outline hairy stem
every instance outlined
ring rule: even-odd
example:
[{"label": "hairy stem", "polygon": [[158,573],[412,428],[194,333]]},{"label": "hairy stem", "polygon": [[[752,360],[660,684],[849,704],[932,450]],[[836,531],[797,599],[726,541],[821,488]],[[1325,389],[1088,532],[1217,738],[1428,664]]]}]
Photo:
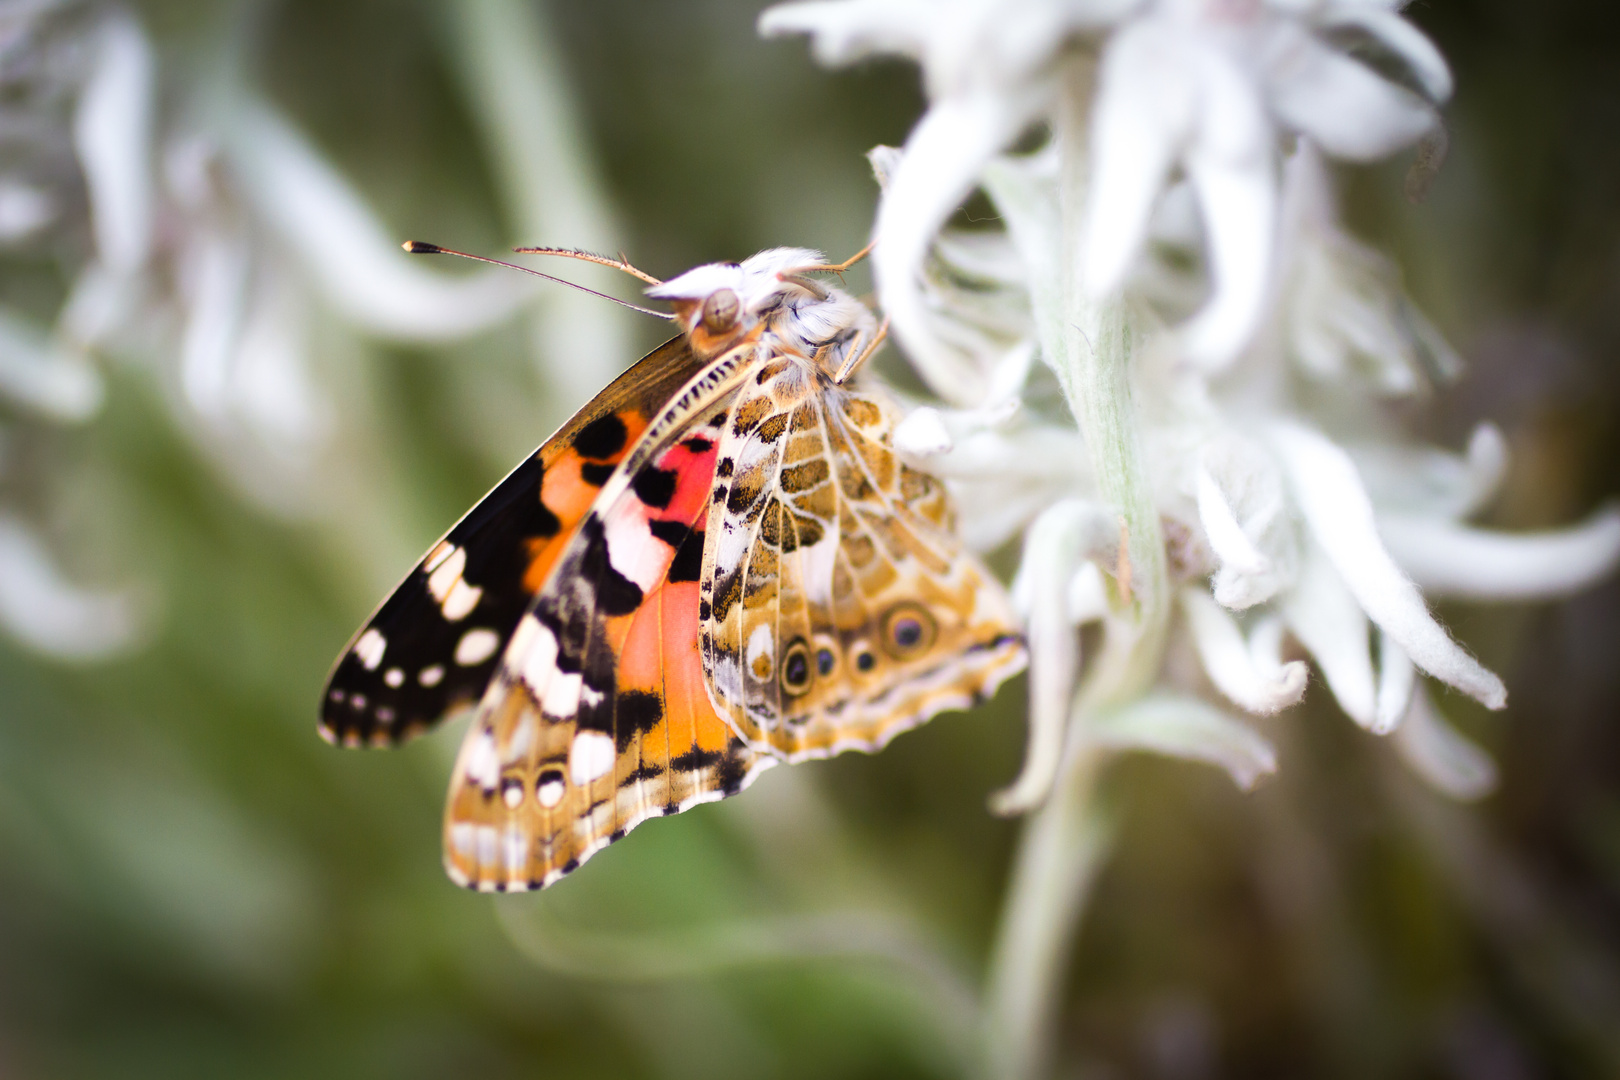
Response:
[{"label": "hairy stem", "polygon": [[[1113,612],[1105,622],[1103,641],[1076,696],[1060,779],[1048,800],[1026,822],[993,953],[985,1011],[985,1073],[1001,1080],[1027,1080],[1046,1072],[1067,961],[1091,887],[1110,848],[1111,825],[1094,789],[1105,753],[1089,739],[1087,717],[1138,697],[1153,684],[1162,661],[1171,601],[1158,516],[1143,466],[1132,379],[1133,329],[1129,310],[1117,296],[1099,300],[1088,295],[1079,273],[1086,180],[1087,123],[1094,70],[1089,58],[1076,56],[1069,70],[1054,134],[1060,155],[1057,237],[1049,264],[1056,267],[1059,286],[1034,299],[1057,304],[1059,311],[1037,311],[1044,346],[1086,443],[1101,498],[1120,519],[1120,543],[1114,567]],[[1049,582],[1039,587],[1063,588],[1065,583]]]},{"label": "hairy stem", "polygon": [[1111,818],[1097,802],[1094,780],[1100,761],[1096,754],[1085,754],[1065,772],[1044,804],[1029,816],[1022,832],[992,960],[985,1006],[985,1041],[981,1075],[998,1080],[1021,1080],[1042,1075],[1049,1064],[1051,1036],[1068,958],[1091,885],[1111,849],[1113,830]]}]

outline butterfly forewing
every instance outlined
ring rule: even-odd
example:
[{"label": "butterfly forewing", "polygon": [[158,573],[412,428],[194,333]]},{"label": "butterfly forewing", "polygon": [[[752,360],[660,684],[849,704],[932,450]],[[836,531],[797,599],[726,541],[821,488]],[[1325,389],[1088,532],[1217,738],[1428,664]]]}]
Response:
[{"label": "butterfly forewing", "polygon": [[504,481],[434,548],[353,640],[331,676],[323,703],[322,734],[347,746],[397,743],[463,704],[478,703],[452,775],[444,826],[445,861],[451,878],[474,889],[506,891],[545,887],[644,819],[734,794],[773,763],[879,747],[902,730],[988,695],[1026,662],[1006,597],[984,566],[957,543],[943,486],[899,461],[891,445],[896,412],[882,395],[848,390],[833,377],[880,335],[870,312],[847,294],[803,280],[822,260],[815,252],[776,248],[738,264],[709,264],[649,290],[673,305],[685,333],[631,368]]},{"label": "butterfly forewing", "polygon": [[949,503],[939,482],[899,461],[890,445],[895,410],[882,398],[829,385],[807,366],[785,358],[750,382],[735,403],[720,450],[718,487],[709,515],[710,553],[705,565],[702,646],[717,701],[749,744],[791,760],[825,756],[848,749],[872,749],[945,709],[965,707],[988,695],[1026,662],[1012,613],[1000,586],[949,531]]},{"label": "butterfly forewing", "polygon": [[447,868],[454,880],[479,889],[504,891],[543,887],[643,820],[735,793],[772,760],[751,750],[710,704],[698,652],[697,585],[720,432],[737,380],[747,373],[752,347],[720,359],[676,397],[622,465],[564,546],[554,572],[518,625],[469,730],[452,779],[445,826]]},{"label": "butterfly forewing", "polygon": [[320,731],[330,741],[351,746],[396,744],[432,726],[453,710],[477,703],[494,671],[501,650],[568,539],[616,467],[667,400],[703,366],[681,337],[658,348],[619,377],[502,481],[428,552],[355,637],[331,672],[323,697]]}]

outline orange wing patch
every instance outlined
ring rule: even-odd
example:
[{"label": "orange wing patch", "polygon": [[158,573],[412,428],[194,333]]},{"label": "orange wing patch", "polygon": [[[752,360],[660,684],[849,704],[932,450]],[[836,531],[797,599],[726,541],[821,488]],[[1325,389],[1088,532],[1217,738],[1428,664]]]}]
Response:
[{"label": "orange wing patch", "polygon": [[703,365],[679,338],[648,355],[607,388],[498,485],[430,550],[349,644],[332,671],[323,698],[319,731],[329,741],[347,746],[381,746],[401,743],[452,713],[477,702],[486,689],[506,641],[606,481],[643,436],[650,418]]},{"label": "orange wing patch", "polygon": [[642,821],[735,794],[775,759],[751,751],[710,704],[698,646],[698,586],[718,441],[711,427],[690,430],[638,468],[609,503],[587,513],[529,614],[520,623],[458,759],[445,818],[446,869],[457,882],[489,892],[543,888]]}]

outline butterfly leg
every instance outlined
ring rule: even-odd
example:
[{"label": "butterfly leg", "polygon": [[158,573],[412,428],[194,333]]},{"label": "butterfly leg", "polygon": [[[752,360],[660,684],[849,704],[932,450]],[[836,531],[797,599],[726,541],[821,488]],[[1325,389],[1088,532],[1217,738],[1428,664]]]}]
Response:
[{"label": "butterfly leg", "polygon": [[890,322],[886,316],[871,341],[857,353],[846,359],[834,376],[834,383],[843,384],[857,368],[877,350],[886,339]]}]

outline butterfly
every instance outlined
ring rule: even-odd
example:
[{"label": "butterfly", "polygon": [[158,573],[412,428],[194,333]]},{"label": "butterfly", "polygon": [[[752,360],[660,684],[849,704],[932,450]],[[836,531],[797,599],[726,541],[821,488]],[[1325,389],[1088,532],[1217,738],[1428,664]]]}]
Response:
[{"label": "butterfly", "polygon": [[446,871],[456,883],[486,892],[546,888],[643,820],[737,794],[773,764],[876,749],[943,710],[973,706],[1026,665],[1026,654],[1007,596],[991,572],[954,537],[951,503],[941,481],[901,460],[891,442],[899,411],[877,388],[857,388],[849,378],[884,336],[864,304],[808,273],[832,270],[815,251],[780,247],[736,263],[702,265],[664,283],[600,256],[654,283],[646,294],[670,304],[681,333],[629,368],[511,473],[434,546],[351,641],[330,675],[322,702],[321,735],[342,746],[395,746],[463,708],[475,709],[451,777],[443,836]]}]

